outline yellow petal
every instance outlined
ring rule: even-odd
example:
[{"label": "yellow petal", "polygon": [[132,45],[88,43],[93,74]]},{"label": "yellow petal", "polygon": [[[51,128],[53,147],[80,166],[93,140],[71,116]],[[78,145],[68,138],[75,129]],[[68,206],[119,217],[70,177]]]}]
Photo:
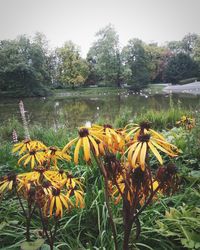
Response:
[{"label": "yellow petal", "polygon": [[151,129],[148,130],[153,134],[151,135],[153,135],[159,138],[160,139],[165,141],[165,139],[162,135],[155,131]]},{"label": "yellow petal", "polygon": [[5,183],[0,186],[0,193],[4,193],[3,192],[6,188],[8,184],[7,180]]},{"label": "yellow petal", "polygon": [[88,161],[90,158],[90,146],[88,137],[83,137],[83,142],[84,156],[86,161]]},{"label": "yellow petal", "polygon": [[31,157],[31,168],[34,168],[35,163],[35,159],[33,154]]},{"label": "yellow petal", "polygon": [[169,155],[170,156],[175,157],[173,156],[177,156],[177,155],[172,153],[164,148],[158,144],[153,140],[151,138],[151,143],[157,148],[163,152]]},{"label": "yellow petal", "polygon": [[61,193],[60,198],[65,207],[68,209],[68,207],[69,207],[64,195],[62,194]]},{"label": "yellow petal", "polygon": [[144,171],[145,167],[146,151],[147,149],[147,143],[145,142],[144,141],[141,149],[140,158],[141,169]]},{"label": "yellow petal", "polygon": [[151,142],[148,142],[148,145],[151,150],[156,157],[160,163],[162,165],[163,165],[163,161],[161,156],[159,152],[157,150],[152,144]]},{"label": "yellow petal", "polygon": [[11,190],[13,185],[13,181],[10,181],[8,188],[10,190]]},{"label": "yellow petal", "polygon": [[72,140],[66,144],[62,151],[64,152],[70,148],[75,141],[79,139],[79,137],[76,137],[76,138]]},{"label": "yellow petal", "polygon": [[74,155],[74,160],[75,164],[78,164],[78,160],[79,150],[82,143],[82,138],[80,138],[77,143],[75,148]]},{"label": "yellow petal", "polygon": [[131,163],[132,167],[135,168],[136,166],[136,160],[139,154],[140,148],[141,150],[142,143],[139,143],[136,148],[132,158]]},{"label": "yellow petal", "polygon": [[25,161],[24,164],[24,166],[27,165],[31,158],[31,155],[29,155]]},{"label": "yellow petal", "polygon": [[136,132],[139,128],[140,127],[137,127],[133,129],[126,135],[125,139],[127,140],[130,136],[132,134]]},{"label": "yellow petal", "polygon": [[126,151],[124,154],[127,152],[128,152],[128,161],[131,162],[131,160],[132,154],[139,142],[136,142],[130,146]]},{"label": "yellow petal", "polygon": [[12,151],[12,153],[15,153],[17,151],[21,148],[23,144],[22,143],[18,143],[14,145]]},{"label": "yellow petal", "polygon": [[55,196],[53,196],[51,200],[50,207],[50,218],[52,216],[53,208],[54,208]]},{"label": "yellow petal", "polygon": [[21,157],[18,161],[18,164],[20,164],[20,162],[27,158],[29,155],[30,154],[25,154],[25,155]]},{"label": "yellow petal", "polygon": [[63,214],[62,204],[60,200],[59,196],[56,196],[56,216],[60,215],[61,218]]},{"label": "yellow petal", "polygon": [[26,151],[27,149],[26,144],[24,144],[19,152],[19,156],[20,155]]},{"label": "yellow petal", "polygon": [[80,202],[80,208],[83,208],[84,206],[83,198],[81,194],[81,191],[74,191],[74,192],[76,199],[76,206],[77,208]]},{"label": "yellow petal", "polygon": [[96,142],[92,137],[93,136],[88,136],[91,142],[93,147],[94,147],[96,156],[100,155],[99,154],[98,146]]}]

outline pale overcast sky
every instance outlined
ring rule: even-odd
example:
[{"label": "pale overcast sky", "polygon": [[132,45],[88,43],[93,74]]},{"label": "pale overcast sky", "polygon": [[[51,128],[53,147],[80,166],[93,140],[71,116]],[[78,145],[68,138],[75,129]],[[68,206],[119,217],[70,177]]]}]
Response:
[{"label": "pale overcast sky", "polygon": [[180,40],[185,34],[194,32],[200,35],[200,0],[0,0],[0,40],[5,39],[10,39],[14,38],[18,35],[23,34],[33,35],[37,31],[43,32],[47,37],[53,47],[61,46],[67,40],[71,40],[81,47],[84,56],[95,39],[95,33],[101,28],[110,23],[113,24],[120,37],[121,45],[125,45],[130,38],[139,38],[146,42],[157,42],[161,43],[172,40]]}]

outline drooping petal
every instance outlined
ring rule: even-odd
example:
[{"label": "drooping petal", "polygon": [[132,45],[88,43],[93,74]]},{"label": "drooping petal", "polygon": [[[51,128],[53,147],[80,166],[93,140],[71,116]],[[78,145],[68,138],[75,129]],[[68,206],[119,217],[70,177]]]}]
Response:
[{"label": "drooping petal", "polygon": [[90,141],[91,141],[93,148],[94,146],[96,156],[100,155],[99,154],[98,146],[96,142],[92,137],[93,136],[88,136]]},{"label": "drooping petal", "polygon": [[55,200],[55,196],[52,196],[52,197],[50,205],[50,218],[52,216],[54,205]]},{"label": "drooping petal", "polygon": [[172,157],[174,157],[178,155],[174,154],[167,150],[165,148],[158,144],[152,139],[151,142],[154,146],[163,152],[167,154]]},{"label": "drooping petal", "polygon": [[134,169],[136,166],[136,160],[139,154],[142,144],[143,143],[139,143],[136,148],[134,153],[132,157],[131,164]]},{"label": "drooping petal", "polygon": [[128,161],[131,162],[131,160],[132,154],[139,142],[136,142],[130,146],[126,151],[124,154],[127,152],[128,152]]},{"label": "drooping petal", "polygon": [[31,168],[34,168],[35,162],[35,158],[33,154],[31,157]]},{"label": "drooping petal", "polygon": [[165,141],[165,139],[162,135],[155,131],[156,130],[149,129],[149,130],[154,137],[158,137],[157,138]]},{"label": "drooping petal", "polygon": [[20,162],[27,158],[29,155],[30,154],[25,154],[25,155],[21,157],[18,161],[18,164],[20,164]]},{"label": "drooping petal", "polygon": [[59,196],[56,196],[56,216],[59,216],[59,214],[61,218],[63,214],[62,204]]},{"label": "drooping petal", "polygon": [[76,137],[76,138],[72,140],[66,144],[62,151],[64,152],[68,150],[73,144],[75,141],[79,139],[79,137]]},{"label": "drooping petal", "polygon": [[31,159],[31,155],[29,155],[25,161],[24,164],[24,166],[28,164]]},{"label": "drooping petal", "polygon": [[1,185],[0,188],[0,193],[3,193],[6,188],[8,184],[7,180],[6,182]]},{"label": "drooping petal", "polygon": [[78,164],[78,160],[79,150],[82,143],[82,138],[80,138],[77,143],[75,148],[74,155],[74,160],[75,164]]},{"label": "drooping petal", "polygon": [[86,161],[88,161],[90,158],[90,146],[88,137],[83,137],[82,140],[83,138],[83,142],[84,156]]},{"label": "drooping petal", "polygon": [[162,165],[163,165],[163,161],[161,155],[160,154],[150,141],[149,140],[148,145],[149,147],[160,163]]},{"label": "drooping petal", "polygon": [[146,155],[147,147],[147,143],[145,142],[144,141],[141,149],[140,158],[141,169],[144,171],[145,169],[145,163]]},{"label": "drooping petal", "polygon": [[60,198],[65,207],[68,209],[69,207],[64,195],[62,194],[60,194]]}]

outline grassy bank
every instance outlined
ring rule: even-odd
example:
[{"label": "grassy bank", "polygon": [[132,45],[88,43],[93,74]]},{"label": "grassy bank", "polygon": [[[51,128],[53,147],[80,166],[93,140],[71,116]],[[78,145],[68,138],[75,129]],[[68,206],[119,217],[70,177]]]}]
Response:
[{"label": "grassy bank", "polygon": [[[123,87],[125,88],[111,87],[97,87],[93,86],[95,87],[81,87],[73,89],[72,88],[60,89],[56,89],[53,91],[56,96],[70,95],[71,96],[87,96],[104,95],[104,93],[109,94],[117,94],[121,93],[126,94],[130,91],[132,91],[131,88],[131,86]],[[140,91],[142,92],[150,94],[161,94],[163,89],[165,86],[162,84],[149,84],[148,87]]]}]

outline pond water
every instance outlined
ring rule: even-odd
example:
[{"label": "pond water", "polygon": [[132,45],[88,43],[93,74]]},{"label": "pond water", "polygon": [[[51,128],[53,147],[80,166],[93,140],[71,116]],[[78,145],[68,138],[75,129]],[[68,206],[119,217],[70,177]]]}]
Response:
[{"label": "pond water", "polygon": [[[159,110],[164,109],[168,109],[170,105],[170,98],[168,94],[147,95],[143,93],[138,94],[128,93],[117,93],[115,94],[107,93],[91,97],[81,96],[71,96],[67,95],[53,96],[45,98],[24,98],[23,100],[25,107],[26,113],[29,123],[34,124],[39,124],[45,127],[51,127],[58,128],[61,126],[67,126],[70,128],[78,127],[88,121],[94,122],[101,119],[110,123],[118,116],[122,116],[124,112],[130,111],[133,115],[141,112],[145,112],[149,109]],[[20,115],[18,105],[20,99],[15,98],[11,99],[5,98],[7,99],[0,99],[0,125],[5,121],[14,117],[20,120]],[[200,96],[181,94],[175,94],[170,97],[175,107],[178,105],[195,110],[199,110],[200,106]]]}]

